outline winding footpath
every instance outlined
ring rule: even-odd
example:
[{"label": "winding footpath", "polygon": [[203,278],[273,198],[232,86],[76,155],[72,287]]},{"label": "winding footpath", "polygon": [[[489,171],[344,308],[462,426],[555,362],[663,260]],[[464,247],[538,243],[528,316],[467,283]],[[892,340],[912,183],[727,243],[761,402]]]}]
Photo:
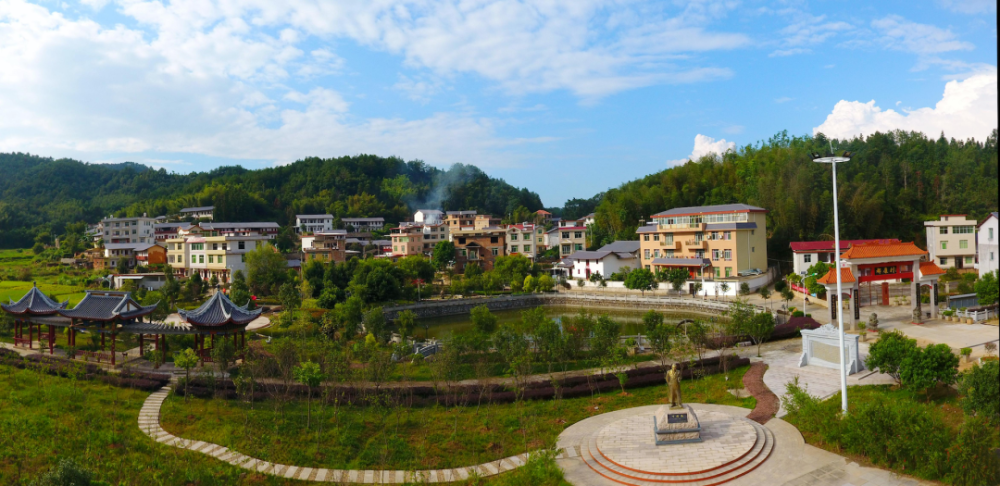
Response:
[{"label": "winding footpath", "polygon": [[160,427],[160,408],[170,393],[171,387],[165,387],[147,397],[139,414],[138,425],[143,432],[158,442],[171,446],[202,453],[246,470],[292,479],[323,482],[370,484],[441,483],[462,481],[475,477],[483,478],[493,476],[516,469],[526,464],[529,454],[523,454],[471,467],[452,469],[417,471],[337,470],[321,468],[312,468],[275,464],[238,453],[220,445],[201,441],[195,441],[174,436]]}]

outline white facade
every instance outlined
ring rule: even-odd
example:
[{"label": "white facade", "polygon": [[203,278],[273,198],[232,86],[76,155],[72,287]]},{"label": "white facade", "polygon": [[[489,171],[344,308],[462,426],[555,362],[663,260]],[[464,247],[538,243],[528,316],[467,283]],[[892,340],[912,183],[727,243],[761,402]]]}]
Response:
[{"label": "white facade", "polygon": [[383,229],[385,224],[384,218],[380,217],[374,217],[370,218],[342,218],[342,223],[351,227],[356,231],[371,231]]},{"label": "white facade", "polygon": [[144,216],[140,217],[110,218],[102,219],[103,233],[102,238],[105,243],[151,243],[155,242],[155,233],[154,229],[155,219]]},{"label": "white facade", "polygon": [[942,215],[939,220],[925,222],[928,248],[930,259],[944,269],[955,267],[961,269],[971,269],[976,268],[976,233],[977,221],[968,219],[965,215]]},{"label": "white facade", "polygon": [[422,209],[415,212],[414,217],[415,222],[423,224],[442,224],[444,213],[439,210],[434,210]]},{"label": "white facade", "polygon": [[300,232],[312,233],[332,231],[334,217],[329,214],[323,214],[321,215],[296,215],[296,231],[302,233]]},{"label": "white facade", "polygon": [[581,278],[585,280],[589,279],[591,275],[598,273],[606,278],[615,273],[619,273],[624,267],[629,267],[634,270],[638,264],[638,259],[634,257],[628,258],[621,258],[618,254],[612,253],[598,259],[590,259],[585,256],[580,257],[581,254],[600,253],[605,252],[579,252],[573,255],[573,268],[571,272],[571,278],[576,279]]},{"label": "white facade", "polygon": [[543,243],[546,248],[558,248],[560,244],[560,233],[558,229],[554,229],[544,234],[543,239]]},{"label": "white facade", "polygon": [[978,238],[979,272],[980,276],[998,270],[998,258],[1000,258],[1000,254],[998,254],[998,244],[997,240],[998,236],[998,213],[994,212],[980,225],[977,237]]},{"label": "white facade", "polygon": [[511,225],[507,226],[507,254],[520,254],[533,259],[537,257],[539,248],[544,244],[544,228],[530,223],[524,223],[517,225]]}]

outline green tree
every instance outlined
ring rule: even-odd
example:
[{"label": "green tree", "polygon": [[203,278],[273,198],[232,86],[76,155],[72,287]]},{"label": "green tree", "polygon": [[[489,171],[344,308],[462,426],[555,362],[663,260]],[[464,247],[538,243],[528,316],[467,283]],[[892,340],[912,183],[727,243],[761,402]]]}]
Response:
[{"label": "green tree", "polygon": [[959,391],[962,396],[961,405],[966,414],[985,418],[994,424],[1000,423],[1000,361],[986,361],[981,365],[977,365],[963,373],[960,382]]},{"label": "green tree", "polygon": [[293,372],[295,380],[301,384],[307,387],[308,391],[307,398],[307,431],[310,427],[311,419],[311,398],[314,389],[319,386],[326,377],[318,364],[310,361],[305,361],[295,368]]},{"label": "green tree", "polygon": [[183,351],[176,352],[174,356],[174,365],[185,370],[185,401],[187,401],[190,378],[190,369],[198,365],[199,361],[199,356],[190,348],[188,348]]},{"label": "green tree", "polygon": [[525,276],[537,274],[535,266],[526,256],[518,254],[516,255],[502,256],[495,258],[493,271],[499,274],[504,281],[511,281],[516,278],[523,281]]},{"label": "green tree", "polygon": [[750,320],[745,329],[746,333],[757,346],[757,356],[761,356],[760,352],[761,344],[769,339],[773,334],[776,327],[776,323],[773,315],[769,312],[758,312]]},{"label": "green tree", "polygon": [[455,255],[455,247],[452,241],[440,241],[435,246],[432,255],[432,264],[439,270],[443,270],[449,266],[454,261]]},{"label": "green tree", "polygon": [[309,288],[312,291],[304,297],[308,298],[317,298],[322,294],[325,284],[325,264],[316,259],[311,259],[304,264],[302,270],[304,282],[308,282]]},{"label": "green tree", "polygon": [[334,286],[324,288],[316,303],[320,308],[327,309],[333,309],[336,305],[344,300],[345,296],[344,291]]},{"label": "green tree", "polygon": [[593,336],[590,343],[590,349],[595,356],[605,357],[610,350],[619,344],[621,332],[621,325],[612,319],[607,315],[600,315],[596,321],[593,328]]},{"label": "green tree", "polygon": [[523,386],[523,380],[530,371],[531,354],[527,340],[524,334],[509,324],[503,324],[493,335],[492,343],[508,368],[508,372],[512,375],[519,387]]},{"label": "green tree", "polygon": [[35,481],[31,482],[32,486],[90,486],[94,483],[93,478],[93,474],[71,458],[60,458],[57,466],[44,474]]},{"label": "green tree", "polygon": [[253,309],[254,306],[244,273],[240,270],[236,270],[233,274],[232,282],[229,291],[230,299],[237,305],[248,305],[248,308]]},{"label": "green tree", "polygon": [[522,288],[524,292],[531,293],[535,292],[536,288],[535,278],[529,274],[524,280],[524,283]]},{"label": "green tree", "polygon": [[652,334],[655,329],[664,322],[663,316],[660,312],[650,309],[643,315],[642,320],[644,328],[644,331],[648,336]]},{"label": "green tree", "polygon": [[768,286],[764,286],[759,289],[759,293],[761,297],[762,298],[767,302],[769,307],[769,301],[772,295],[771,291]]},{"label": "green tree", "polygon": [[398,265],[406,279],[412,281],[420,279],[426,282],[432,282],[435,275],[435,268],[433,264],[421,256],[415,255],[410,255],[399,260]]},{"label": "green tree", "polygon": [[555,283],[551,276],[547,275],[542,275],[538,278],[536,287],[539,292],[550,292],[554,289]]},{"label": "green tree", "polygon": [[233,362],[235,358],[235,346],[231,340],[224,337],[220,340],[216,341],[216,342],[212,349],[211,354],[213,360],[218,367],[219,373],[226,373]]},{"label": "green tree", "polygon": [[537,350],[539,359],[547,365],[548,373],[552,373],[553,365],[558,363],[564,355],[566,347],[565,343],[565,339],[557,323],[552,319],[545,316],[543,308],[537,308],[536,312],[540,313],[540,319],[536,319],[532,327],[528,331],[531,336]]},{"label": "green tree", "polygon": [[384,311],[382,307],[374,307],[364,314],[364,323],[366,331],[370,334],[374,336],[379,343],[385,343],[388,339],[388,329],[384,314]]},{"label": "green tree", "polygon": [[477,262],[471,262],[466,264],[464,270],[464,276],[467,278],[474,278],[480,276],[484,273],[482,268]]},{"label": "green tree", "polygon": [[910,352],[900,365],[900,377],[903,383],[909,388],[922,391],[928,393],[939,385],[953,385],[956,380],[959,361],[959,357],[952,353],[950,347],[944,343],[936,345],[930,345],[923,349],[917,348]]},{"label": "green tree", "polygon": [[396,324],[404,343],[406,342],[406,338],[412,334],[416,324],[417,316],[412,310],[403,310],[397,314]]},{"label": "green tree", "polygon": [[671,284],[673,291],[680,291],[690,277],[690,276],[687,270],[683,268],[671,268],[666,274],[666,280]]},{"label": "green tree", "polygon": [[498,320],[497,316],[493,314],[485,304],[473,308],[471,312],[471,320],[476,331],[483,336],[490,336],[496,331]]},{"label": "green tree", "polygon": [[628,273],[624,283],[625,287],[630,290],[640,290],[643,296],[645,291],[649,291],[657,288],[658,286],[655,276],[650,270],[642,269],[638,269]]},{"label": "green tree", "polygon": [[302,299],[298,288],[291,281],[281,286],[278,297],[282,305],[283,310],[293,315],[302,306]]},{"label": "green tree", "polygon": [[878,340],[869,347],[869,355],[865,362],[865,366],[871,370],[877,369],[883,373],[887,374],[894,378],[898,384],[902,384],[901,369],[904,361],[912,354],[917,351],[917,345],[915,340],[908,338],[898,330],[881,333]]},{"label": "green tree", "polygon": [[275,295],[287,279],[288,264],[284,257],[279,253],[275,247],[268,243],[251,250],[244,254],[245,266],[247,270],[247,283],[254,295]]},{"label": "green tree", "polygon": [[978,299],[980,305],[989,305],[997,303],[1000,296],[1000,287],[998,287],[998,272],[994,271],[982,275],[975,285],[975,289]]},{"label": "green tree", "polygon": [[661,322],[653,326],[652,330],[647,331],[650,345],[653,350],[659,358],[661,366],[666,367],[670,359],[670,355],[672,348],[671,338],[672,332],[669,326]]}]

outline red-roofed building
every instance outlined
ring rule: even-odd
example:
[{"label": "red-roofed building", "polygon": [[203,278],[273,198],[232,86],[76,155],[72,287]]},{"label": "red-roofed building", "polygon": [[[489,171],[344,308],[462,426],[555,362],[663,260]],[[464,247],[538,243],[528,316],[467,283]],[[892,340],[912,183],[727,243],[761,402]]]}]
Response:
[{"label": "red-roofed building", "polygon": [[[812,241],[810,242],[791,242],[790,246],[793,252],[793,257],[794,273],[801,275],[818,262],[829,263],[834,260],[834,241]],[[875,242],[890,242],[899,243],[899,240],[893,239],[881,239],[877,240],[841,240],[840,245],[840,251],[849,250],[853,245]]]}]

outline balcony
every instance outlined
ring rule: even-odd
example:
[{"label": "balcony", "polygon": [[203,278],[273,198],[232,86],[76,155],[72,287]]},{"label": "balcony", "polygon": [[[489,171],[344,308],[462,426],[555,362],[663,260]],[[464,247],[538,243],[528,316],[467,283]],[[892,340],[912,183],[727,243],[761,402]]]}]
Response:
[{"label": "balcony", "polygon": [[683,230],[690,231],[692,230],[697,231],[704,231],[706,227],[706,223],[686,223],[684,224],[661,224],[657,225],[659,231]]},{"label": "balcony", "polygon": [[687,248],[692,249],[705,249],[707,246],[706,240],[702,239],[703,240],[690,239],[692,240],[686,240],[684,244]]},{"label": "balcony", "polygon": [[661,241],[659,244],[660,247],[667,248],[675,250],[681,250],[681,240],[675,240],[672,242]]}]

